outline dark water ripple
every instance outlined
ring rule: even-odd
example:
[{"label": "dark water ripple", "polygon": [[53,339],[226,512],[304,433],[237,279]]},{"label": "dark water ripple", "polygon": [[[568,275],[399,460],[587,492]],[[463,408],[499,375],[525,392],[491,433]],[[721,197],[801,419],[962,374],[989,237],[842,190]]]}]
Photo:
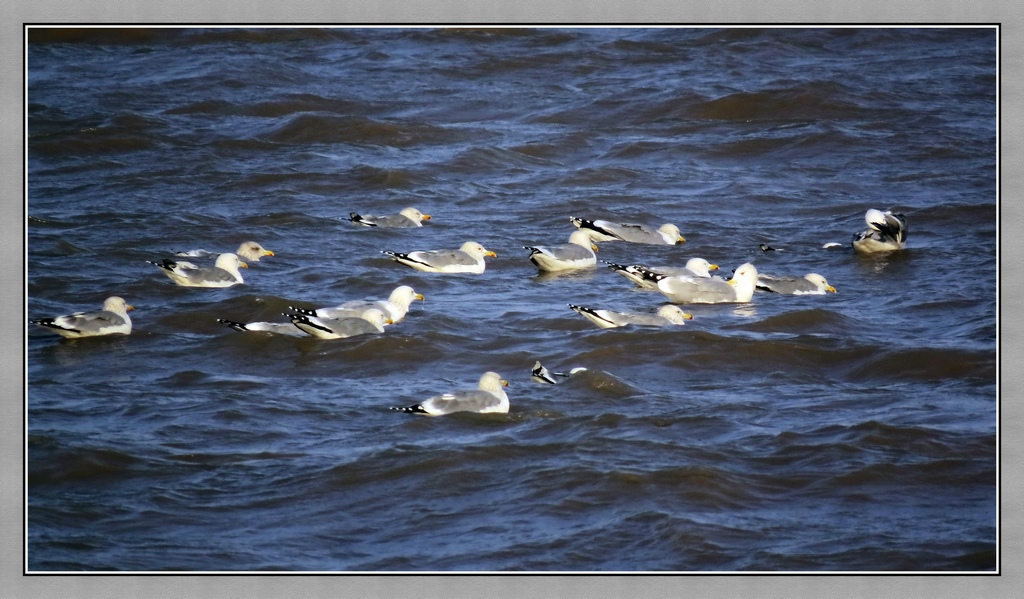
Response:
[{"label": "dark water ripple", "polygon": [[[116,293],[135,305],[131,337],[63,341],[33,326],[27,333],[28,566],[39,571],[490,571],[991,571],[996,568],[998,375],[995,33],[980,29],[211,29],[31,30],[28,54],[28,317],[87,309]],[[762,294],[740,306],[688,306],[695,318],[680,329],[598,330],[566,305],[653,312],[664,300],[603,268],[557,276],[538,275],[521,246],[566,242],[570,215],[681,226],[688,243],[673,247],[601,244],[599,258],[615,263],[674,264],[699,255],[720,265],[724,276],[748,260],[771,275],[820,272],[840,291],[826,297]],[[333,341],[233,332],[216,319],[282,322],[288,306],[315,307],[386,294],[403,283],[427,296],[382,336]],[[188,249],[228,250],[252,238],[277,253],[243,270],[247,285],[218,291],[179,288],[147,262]],[[485,369],[509,379],[510,414],[412,418],[386,410],[455,388],[472,387]],[[396,265],[379,252],[457,247],[470,238],[497,252],[483,275],[429,276]],[[869,207],[902,210],[910,221],[909,248],[893,256],[856,256],[847,245]],[[413,205],[434,216],[421,230],[387,231],[353,226],[348,213],[386,214]],[[553,370],[589,368],[554,387],[533,383],[528,372],[537,359]]]}]

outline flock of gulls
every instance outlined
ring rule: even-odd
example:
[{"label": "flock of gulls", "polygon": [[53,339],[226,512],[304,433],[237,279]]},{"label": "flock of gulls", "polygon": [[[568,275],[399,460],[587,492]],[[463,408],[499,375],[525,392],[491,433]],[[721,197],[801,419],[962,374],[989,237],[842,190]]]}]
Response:
[{"label": "flock of gulls", "polygon": [[[719,267],[702,258],[690,258],[685,265],[655,266],[604,264],[641,287],[661,292],[670,302],[655,313],[627,313],[570,304],[569,308],[603,329],[630,326],[680,326],[693,317],[679,305],[750,302],[756,290],[785,294],[823,294],[836,291],[821,274],[813,273],[801,277],[761,275],[750,262],[740,265],[729,279],[710,274]],[[402,321],[415,301],[425,297],[404,284],[383,300],[357,300],[313,310],[289,306],[288,322],[238,322],[225,319],[217,320],[237,331],[336,339],[383,333],[386,327]],[[541,271],[556,272],[597,267],[596,243],[619,241],[642,244],[673,245],[685,242],[678,227],[669,223],[655,229],[642,225],[569,217],[576,229],[563,246],[525,246],[530,261]],[[244,284],[240,269],[273,253],[252,241],[242,243],[234,253],[216,253],[200,250],[176,253],[175,258],[151,263],[180,287],[221,288]],[[509,383],[494,371],[483,374],[476,389],[459,390],[434,396],[414,405],[390,408],[401,412],[433,416],[458,412],[507,413],[510,402],[504,389]],[[132,324],[128,311],[135,309],[119,296],[106,298],[102,309],[28,321],[68,338],[131,334]],[[466,241],[460,248],[406,252],[382,251],[396,262],[423,272],[481,274],[485,269],[485,258],[497,255],[475,241]],[[852,247],[858,253],[888,252],[905,249],[907,226],[905,215],[870,208],[865,215],[866,228],[853,236]],[[386,228],[421,227],[431,216],[407,207],[397,214],[376,216],[351,213],[348,220],[359,226]],[[586,368],[576,368],[567,373],[552,372],[537,362],[531,372],[531,380],[551,385]],[[180,258],[205,259],[213,257],[213,266],[201,266]],[[775,251],[763,243],[761,251]]]}]

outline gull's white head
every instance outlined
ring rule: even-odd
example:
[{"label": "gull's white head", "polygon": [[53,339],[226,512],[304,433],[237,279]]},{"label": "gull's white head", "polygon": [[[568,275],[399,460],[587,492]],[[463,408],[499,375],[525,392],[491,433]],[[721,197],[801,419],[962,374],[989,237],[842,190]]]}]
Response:
[{"label": "gull's white head", "polygon": [[237,268],[248,268],[247,264],[240,261],[238,255],[231,253],[219,254],[214,266],[237,273]]},{"label": "gull's white head", "polygon": [[675,305],[667,305],[660,308],[657,313],[662,317],[674,324],[680,325],[684,324],[686,320],[690,320],[693,318],[691,314],[684,312],[682,309]]},{"label": "gull's white head", "polygon": [[661,226],[658,230],[666,240],[673,244],[680,244],[685,242],[680,230],[676,225],[668,223]]},{"label": "gull's white head", "polygon": [[460,250],[476,258],[482,258],[485,256],[494,257],[498,256],[494,252],[486,249],[479,243],[471,241],[466,241],[460,248]]},{"label": "gull's white head", "polygon": [[589,234],[583,230],[577,230],[572,233],[569,238],[570,243],[589,248],[596,252],[598,249],[597,245],[593,243]]},{"label": "gull's white head", "polygon": [[405,216],[411,220],[418,222],[424,220],[430,220],[431,216],[423,213],[417,209],[413,207],[407,207],[400,211],[401,215]]},{"label": "gull's white head", "polygon": [[821,290],[828,292],[836,293],[836,288],[830,285],[822,275],[815,273],[806,274],[804,278],[817,286]]},{"label": "gull's white head", "polygon": [[686,269],[702,277],[710,277],[710,271],[720,269],[717,265],[709,263],[706,259],[700,258],[692,258],[687,261],[685,267]]}]

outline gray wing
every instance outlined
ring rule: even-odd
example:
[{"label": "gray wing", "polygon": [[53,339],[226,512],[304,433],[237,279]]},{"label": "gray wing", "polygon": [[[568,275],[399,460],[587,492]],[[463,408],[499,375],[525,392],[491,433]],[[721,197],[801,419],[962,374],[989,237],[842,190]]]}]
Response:
[{"label": "gray wing", "polygon": [[376,226],[384,228],[407,228],[420,226],[417,223],[405,216],[400,214],[393,215],[386,215],[374,217],[365,217],[374,219]]},{"label": "gray wing", "polygon": [[415,251],[408,254],[409,259],[417,261],[439,269],[454,265],[463,266],[473,266],[478,264],[478,261],[468,254],[460,250],[433,250],[431,251]]},{"label": "gray wing", "polygon": [[604,230],[622,240],[635,243],[658,244],[664,244],[664,240],[661,235],[642,225],[636,224],[627,224],[609,223],[605,221],[601,221]]},{"label": "gray wing", "polygon": [[79,332],[81,336],[88,336],[100,334],[107,330],[125,326],[126,322],[120,315],[106,310],[80,312],[58,317],[51,320],[36,322],[45,326]]},{"label": "gray wing", "polygon": [[573,243],[567,244],[568,245],[548,247],[547,246],[530,248],[536,251],[545,254],[559,261],[566,262],[574,262],[587,260],[594,257],[593,252],[587,248]]},{"label": "gray wing", "polygon": [[295,322],[295,325],[311,334],[318,336],[325,334],[340,338],[344,338],[381,332],[372,323],[361,318],[353,318],[325,319],[312,317],[304,321]]},{"label": "gray wing", "polygon": [[237,282],[237,278],[227,271],[218,267],[211,267],[209,268],[202,268],[179,271],[187,277],[189,281],[195,284],[214,283]]},{"label": "gray wing", "polygon": [[757,288],[767,291],[784,294],[791,294],[799,292],[815,292],[819,291],[818,287],[813,283],[805,278],[801,277],[778,276],[762,275],[758,275]]}]

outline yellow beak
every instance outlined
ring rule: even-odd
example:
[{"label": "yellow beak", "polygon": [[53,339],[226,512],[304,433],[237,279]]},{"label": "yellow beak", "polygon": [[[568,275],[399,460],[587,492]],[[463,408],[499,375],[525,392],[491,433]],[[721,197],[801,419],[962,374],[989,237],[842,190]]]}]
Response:
[{"label": "yellow beak", "polygon": [[708,268],[709,272],[711,270],[719,270],[719,266],[715,264],[710,264]]},{"label": "yellow beak", "polygon": [[422,220],[430,220],[431,218],[431,216],[427,214],[423,214],[425,215],[422,215]]},{"label": "yellow beak", "polygon": [[493,257],[497,257],[497,255],[495,252],[491,251],[487,251],[485,254],[486,256]]},{"label": "yellow beak", "polygon": [[240,262],[239,265],[242,268],[248,268],[248,266],[246,263],[242,262]]}]

